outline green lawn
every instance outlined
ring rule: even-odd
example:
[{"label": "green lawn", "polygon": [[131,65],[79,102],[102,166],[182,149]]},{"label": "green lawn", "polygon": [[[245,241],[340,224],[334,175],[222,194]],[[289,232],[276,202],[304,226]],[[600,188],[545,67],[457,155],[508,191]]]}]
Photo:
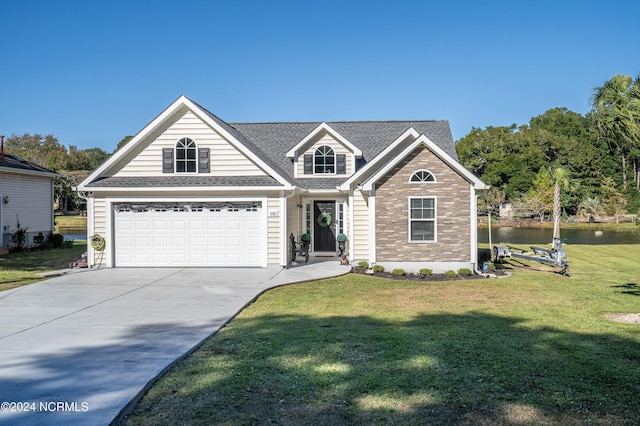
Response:
[{"label": "green lawn", "polygon": [[79,258],[87,249],[86,241],[75,241],[72,248],[62,248],[58,249],[26,251],[19,253],[12,253],[0,256],[0,291],[6,290],[39,281],[43,280],[41,273],[68,268],[70,262]]},{"label": "green lawn", "polygon": [[640,411],[640,325],[614,323],[603,318],[603,314],[615,312],[640,313],[640,246],[567,246],[572,277],[523,268],[515,269],[510,279],[412,283],[350,274],[339,278],[278,288],[264,294],[195,353],[179,363],[154,385],[127,420],[130,425],[220,424],[227,425],[270,424],[292,425],[393,424],[404,425],[441,424],[496,425],[637,424]]}]

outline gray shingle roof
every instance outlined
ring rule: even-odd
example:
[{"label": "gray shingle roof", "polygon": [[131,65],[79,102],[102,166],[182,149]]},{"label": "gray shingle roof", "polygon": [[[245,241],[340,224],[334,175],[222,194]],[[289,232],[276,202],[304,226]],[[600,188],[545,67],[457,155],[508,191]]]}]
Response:
[{"label": "gray shingle roof", "polygon": [[[456,160],[455,146],[447,120],[432,120],[430,121],[368,121],[346,122],[327,122],[327,124],[355,146],[362,150],[364,163],[370,161],[374,158],[412,126],[419,134],[424,134]],[[277,169],[286,171],[286,176],[293,181],[293,162],[285,154],[302,140],[318,126],[321,122],[282,122],[280,123],[233,123],[229,124],[247,139],[251,140],[268,161],[270,163],[277,165]],[[344,179],[306,178],[296,180],[303,188],[316,189],[325,189],[336,183],[336,185],[345,181],[346,177]]]},{"label": "gray shingle roof", "polygon": [[96,180],[87,185],[89,187],[108,187],[131,188],[154,187],[179,187],[183,186],[192,187],[241,186],[282,186],[279,182],[268,176],[219,176],[197,175],[190,175],[178,176],[173,175],[169,176],[149,177],[109,177]]},{"label": "gray shingle roof", "polygon": [[15,155],[9,154],[4,154],[4,158],[0,158],[0,167],[5,167],[11,169],[33,172],[38,172],[50,174],[55,174],[56,172],[50,170],[40,166],[32,162],[23,159]]},{"label": "gray shingle roof", "polygon": [[[194,102],[213,121],[236,139],[274,171],[288,181],[305,189],[332,189],[344,182],[349,176],[325,178],[305,178],[294,179],[294,169],[292,159],[286,157],[286,153],[294,147],[319,126],[321,122],[236,123],[228,123]],[[456,160],[455,148],[448,122],[444,120],[427,120],[425,121],[350,121],[328,122],[326,123],[352,144],[362,151],[363,156],[358,161],[358,168],[372,160],[412,126],[419,133],[425,135]],[[106,187],[203,186],[277,186],[281,184],[274,179],[246,176],[220,177],[189,175],[185,176],[140,177],[109,177],[96,180],[86,186],[93,187]]]}]

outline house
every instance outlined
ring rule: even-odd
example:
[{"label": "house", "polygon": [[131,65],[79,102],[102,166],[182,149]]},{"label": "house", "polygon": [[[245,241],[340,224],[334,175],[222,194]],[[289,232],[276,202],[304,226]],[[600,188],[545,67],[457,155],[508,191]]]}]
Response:
[{"label": "house", "polygon": [[246,266],[289,265],[291,233],[298,242],[304,232],[311,235],[311,256],[336,256],[336,235],[347,235],[346,252],[350,260],[415,271],[426,266],[435,272],[474,266],[477,262],[476,237],[476,193],[488,187],[458,163],[448,121],[285,122],[277,123],[227,123],[182,95],[76,187],[88,204],[88,234],[104,239],[104,250],[89,250],[90,264],[103,263],[110,267],[131,266]]},{"label": "house", "polygon": [[11,236],[19,227],[27,230],[25,246],[29,247],[34,244],[33,238],[41,234],[45,237],[54,230],[54,181],[59,175],[52,171],[14,155],[6,154],[3,151],[0,155],[0,230],[0,247],[5,249],[11,245]]}]

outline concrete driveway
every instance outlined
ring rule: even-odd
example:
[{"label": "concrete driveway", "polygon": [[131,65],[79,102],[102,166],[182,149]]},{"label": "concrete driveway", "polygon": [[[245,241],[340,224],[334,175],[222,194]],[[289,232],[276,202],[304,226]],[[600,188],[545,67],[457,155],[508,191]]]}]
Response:
[{"label": "concrete driveway", "polygon": [[280,285],[335,276],[349,272],[350,268],[333,261],[300,266],[285,270],[278,267],[242,269],[234,268],[173,268],[139,269],[118,268],[74,273],[16,289],[0,293],[0,425],[18,424],[41,425],[108,425],[139,398],[156,377],[218,330],[265,290]]}]

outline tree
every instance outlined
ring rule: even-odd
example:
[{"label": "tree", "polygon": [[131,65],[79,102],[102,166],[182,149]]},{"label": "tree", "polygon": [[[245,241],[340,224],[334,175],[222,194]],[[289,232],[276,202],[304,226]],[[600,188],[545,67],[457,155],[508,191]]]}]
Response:
[{"label": "tree", "polygon": [[78,185],[81,181],[89,175],[89,171],[83,170],[79,171],[60,171],[61,176],[56,179],[54,183],[54,194],[55,202],[62,214],[67,214],[70,208],[75,208],[80,201],[80,199],[77,192],[72,189]]},{"label": "tree", "polygon": [[506,199],[504,191],[494,187],[490,187],[479,199],[479,203],[478,207],[480,211],[485,211],[489,213],[494,213],[498,212],[500,206]]},{"label": "tree", "polygon": [[631,76],[616,74],[602,86],[594,88],[591,100],[594,124],[600,137],[607,141],[611,146],[616,148],[621,160],[623,190],[627,189],[627,157],[629,152],[640,145],[640,76],[634,80]]},{"label": "tree", "polygon": [[561,210],[561,201],[560,197],[561,189],[567,189],[569,186],[569,174],[564,168],[559,167],[549,173],[550,174],[554,184],[553,197],[553,212],[554,224],[553,243],[555,248],[556,241],[560,241],[560,221],[562,213]]},{"label": "tree", "polygon": [[114,151],[114,152],[118,150],[128,143],[133,137],[134,136],[125,136],[117,145],[115,150]]},{"label": "tree", "polygon": [[91,148],[83,150],[89,158],[89,170],[94,170],[98,168],[101,164],[109,158],[109,154],[105,151],[100,148]]},{"label": "tree", "polygon": [[28,134],[20,136],[12,136],[7,139],[5,146],[6,152],[13,154],[46,168],[56,171],[66,169],[68,156],[66,148],[59,143],[57,139],[52,135],[47,135],[43,136],[39,134],[32,135]]},{"label": "tree", "polygon": [[616,223],[619,223],[619,216],[625,213],[626,200],[622,193],[617,190],[615,182],[611,177],[604,177],[601,187],[603,194],[603,211],[613,214],[616,218]]},{"label": "tree", "polygon": [[594,220],[599,216],[603,214],[604,212],[600,199],[597,197],[588,197],[579,204],[577,208],[578,214],[583,217],[587,217],[590,224]]},{"label": "tree", "polygon": [[67,167],[66,169],[71,171],[84,170],[90,170],[91,168],[90,159],[86,152],[82,150],[80,150],[75,146],[71,145],[69,148]]}]

